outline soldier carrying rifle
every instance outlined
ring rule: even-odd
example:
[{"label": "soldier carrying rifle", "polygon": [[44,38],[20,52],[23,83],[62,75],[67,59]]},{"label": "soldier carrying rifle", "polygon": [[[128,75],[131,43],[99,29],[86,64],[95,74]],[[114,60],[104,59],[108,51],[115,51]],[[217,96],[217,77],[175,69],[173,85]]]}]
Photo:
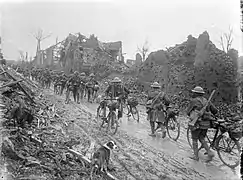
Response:
[{"label": "soldier carrying rifle", "polygon": [[194,154],[191,158],[197,161],[199,160],[198,153],[198,140],[200,141],[203,147],[207,151],[208,157],[208,161],[212,160],[214,156],[214,154],[210,149],[205,139],[207,132],[208,129],[210,128],[211,122],[214,118],[214,116],[218,111],[216,108],[210,101],[215,91],[214,90],[208,100],[204,97],[203,96],[205,93],[202,87],[198,86],[196,86],[192,91],[192,99],[187,110],[187,114],[190,118],[191,122],[189,122],[189,126],[191,129],[192,143]]}]

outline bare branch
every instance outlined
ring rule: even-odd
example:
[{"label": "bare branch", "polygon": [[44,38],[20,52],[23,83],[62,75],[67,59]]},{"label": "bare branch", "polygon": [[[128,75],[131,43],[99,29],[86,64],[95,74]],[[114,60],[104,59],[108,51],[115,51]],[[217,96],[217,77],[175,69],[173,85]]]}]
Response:
[{"label": "bare branch", "polygon": [[142,55],[142,59],[144,62],[149,51],[149,48],[148,41],[146,40],[142,47],[137,47],[137,51]]},{"label": "bare branch", "polygon": [[142,50],[138,45],[137,47],[137,51],[141,53],[142,51]]},{"label": "bare branch", "polygon": [[33,37],[37,40],[37,45],[36,56],[37,54],[41,49],[40,45],[42,41],[48,38],[52,35],[52,33],[48,34],[49,35],[44,36],[44,33],[42,29],[40,28],[34,33],[32,33]]},{"label": "bare branch", "polygon": [[222,34],[220,37],[220,44],[223,50],[224,51],[225,51],[224,44],[224,40]]},{"label": "bare branch", "polygon": [[220,42],[219,40],[220,46],[221,46],[223,51],[227,53],[228,53],[228,52],[231,48],[233,40],[234,40],[233,37],[233,28],[229,27],[229,31],[228,33],[224,33],[224,34],[220,36]]},{"label": "bare branch", "polygon": [[41,38],[41,41],[45,39],[50,37],[52,34],[51,32],[50,34],[45,36],[46,37]]},{"label": "bare branch", "polygon": [[19,51],[19,59],[22,61],[26,60],[25,59],[25,55],[24,51],[20,50]]},{"label": "bare branch", "polygon": [[40,28],[34,33],[31,34],[39,41],[41,41],[51,36],[52,34],[53,33],[47,34],[49,35],[44,36],[43,30]]},{"label": "bare branch", "polygon": [[231,48],[233,40],[233,36],[232,38],[233,32],[233,28],[229,27],[229,31],[228,33],[224,33],[224,34],[220,36],[220,44],[224,52],[225,51],[227,54],[228,52]]}]

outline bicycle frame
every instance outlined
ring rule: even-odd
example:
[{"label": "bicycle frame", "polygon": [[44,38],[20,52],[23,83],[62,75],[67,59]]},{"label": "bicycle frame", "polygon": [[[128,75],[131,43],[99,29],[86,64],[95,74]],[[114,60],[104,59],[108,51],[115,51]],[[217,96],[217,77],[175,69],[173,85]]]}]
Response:
[{"label": "bicycle frame", "polygon": [[[116,108],[112,107],[108,107],[109,111],[108,115],[105,117],[108,118],[112,112],[116,112]],[[113,101],[118,99],[104,99],[106,100],[110,100]],[[107,102],[105,105],[102,109],[103,110],[103,108],[108,108],[107,107]]]},{"label": "bicycle frame", "polygon": [[211,141],[207,134],[206,133],[206,137],[210,145],[210,147],[215,148],[216,139],[221,135],[225,133],[227,131],[223,130],[222,124],[221,126],[220,122],[219,124],[217,124],[215,128],[211,128],[214,129],[216,129],[216,132],[215,132],[213,140]]},{"label": "bicycle frame", "polygon": [[[158,110],[156,110],[153,114],[151,118],[155,118],[156,119],[154,120],[158,119]],[[167,115],[168,114],[165,114],[165,122],[163,122],[163,123],[165,126],[168,120]],[[163,112],[165,111],[163,110],[162,110]],[[157,121],[155,121],[155,122],[156,122]]]}]

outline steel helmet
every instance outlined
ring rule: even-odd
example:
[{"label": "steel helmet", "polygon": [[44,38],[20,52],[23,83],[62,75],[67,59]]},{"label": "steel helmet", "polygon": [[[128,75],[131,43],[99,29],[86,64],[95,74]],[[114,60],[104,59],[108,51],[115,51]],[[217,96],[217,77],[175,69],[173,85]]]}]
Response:
[{"label": "steel helmet", "polygon": [[160,84],[158,82],[154,82],[151,86],[153,88],[161,88]]},{"label": "steel helmet", "polygon": [[79,75],[84,76],[85,76],[87,75],[83,72]]},{"label": "steel helmet", "polygon": [[118,77],[116,77],[110,82],[115,83],[120,83],[121,81],[122,80]]},{"label": "steel helmet", "polygon": [[198,86],[197,86],[191,91],[195,93],[204,94],[205,93],[202,87]]}]

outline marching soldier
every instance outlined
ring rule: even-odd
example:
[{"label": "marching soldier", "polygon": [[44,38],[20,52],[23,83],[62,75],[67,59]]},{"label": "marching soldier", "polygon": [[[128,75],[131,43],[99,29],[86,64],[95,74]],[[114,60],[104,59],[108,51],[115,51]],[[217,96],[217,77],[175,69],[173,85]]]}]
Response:
[{"label": "marching soldier", "polygon": [[[166,136],[166,131],[164,123],[165,123],[165,113],[164,111],[169,107],[170,103],[170,101],[167,95],[162,91],[161,92],[161,87],[158,82],[154,82],[151,86],[152,90],[148,93],[147,98],[147,102],[146,104],[148,117],[146,118],[149,120],[151,128],[151,134],[148,135],[153,136],[155,136],[155,131],[160,128],[162,129],[162,138],[165,138]],[[158,125],[158,126],[155,130],[155,123],[159,124]]]},{"label": "marching soldier", "polygon": [[[208,128],[210,128],[211,120],[213,119],[213,115],[215,115],[218,111],[214,105],[210,102],[206,109],[205,113],[201,115],[200,116],[200,117],[196,123],[192,128],[191,126],[192,143],[194,154],[191,158],[197,161],[199,160],[198,153],[198,139],[207,152],[208,156],[208,161],[212,160],[214,156],[214,154],[210,149],[205,139],[207,132]],[[191,118],[189,119],[193,120],[193,113],[201,112],[199,111],[206,105],[207,101],[207,99],[203,96],[205,93],[202,87],[198,86],[196,86],[192,91],[192,99],[187,110],[187,115]]]}]

